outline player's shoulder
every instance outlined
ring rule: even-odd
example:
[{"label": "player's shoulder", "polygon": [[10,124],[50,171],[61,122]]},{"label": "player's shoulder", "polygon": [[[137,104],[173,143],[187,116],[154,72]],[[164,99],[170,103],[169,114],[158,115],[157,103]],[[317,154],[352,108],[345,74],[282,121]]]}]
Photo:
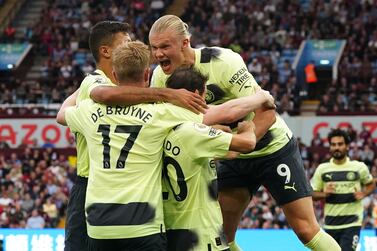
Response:
[{"label": "player's shoulder", "polygon": [[222,62],[229,63],[229,60],[233,60],[240,57],[240,55],[234,52],[230,49],[219,47],[203,47],[205,48],[198,49],[196,50],[200,50],[200,63],[209,63]]},{"label": "player's shoulder", "polygon": [[98,103],[95,102],[91,99],[86,99],[84,100],[83,100],[77,103],[77,107],[87,107]]},{"label": "player's shoulder", "polygon": [[326,160],[322,162],[317,166],[316,172],[317,171],[322,171],[324,169],[329,168],[333,165],[332,164],[330,160]]},{"label": "player's shoulder", "polygon": [[161,103],[156,103],[152,104],[156,110],[163,112],[169,111],[176,112],[187,112],[192,113],[191,111],[185,108],[178,106],[175,105],[167,102],[159,102]]},{"label": "player's shoulder", "polygon": [[162,69],[160,65],[157,65],[154,69],[152,75],[152,79],[155,78],[161,79],[162,78],[166,78],[169,76],[165,74]]},{"label": "player's shoulder", "polygon": [[360,168],[367,167],[365,163],[361,161],[355,160],[350,160],[350,165],[353,166]]},{"label": "player's shoulder", "polygon": [[180,125],[174,128],[174,130],[178,133],[182,133],[190,131],[194,131],[202,133],[206,133],[210,128],[209,126],[199,123],[188,121],[181,123]]},{"label": "player's shoulder", "polygon": [[107,81],[108,83],[106,76],[103,75],[95,71],[94,72],[88,73],[83,80],[81,84],[82,85],[89,83],[90,84],[94,83],[99,84],[108,84]]}]

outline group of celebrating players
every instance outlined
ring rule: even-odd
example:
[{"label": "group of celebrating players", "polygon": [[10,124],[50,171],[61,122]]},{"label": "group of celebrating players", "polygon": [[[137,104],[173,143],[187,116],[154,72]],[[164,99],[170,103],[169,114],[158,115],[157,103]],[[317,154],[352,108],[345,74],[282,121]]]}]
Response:
[{"label": "group of celebrating players", "polygon": [[[312,190],[306,178],[296,139],[285,123],[275,112],[274,100],[268,92],[261,90],[248,70],[240,55],[228,49],[218,47],[192,48],[187,24],[174,14],[160,17],[152,26],[149,35],[149,47],[138,41],[131,41],[127,24],[113,21],[102,21],[92,27],[89,39],[90,48],[98,68],[85,78],[77,91],[65,100],[57,116],[57,122],[69,126],[76,137],[78,158],[77,167],[78,177],[71,193],[67,214],[65,250],[157,250],[232,250],[242,250],[235,242],[235,235],[239,221],[253,194],[261,185],[265,186],[283,210],[291,227],[305,246],[314,251],[342,250],[331,236],[321,230],[314,213],[311,194]],[[153,72],[149,89],[151,59],[159,65]]]}]

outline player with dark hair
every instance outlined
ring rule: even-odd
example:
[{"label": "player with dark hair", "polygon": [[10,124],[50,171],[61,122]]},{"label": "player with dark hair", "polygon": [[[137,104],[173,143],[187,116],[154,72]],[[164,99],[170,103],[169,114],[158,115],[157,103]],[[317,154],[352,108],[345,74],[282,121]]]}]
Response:
[{"label": "player with dark hair", "polygon": [[355,251],[359,240],[360,230],[362,225],[363,215],[363,206],[361,200],[373,192],[375,188],[375,184],[372,176],[369,171],[369,168],[362,162],[354,160],[350,160],[347,155],[349,150],[350,138],[346,132],[340,129],[334,129],[329,133],[328,138],[332,158],[327,162],[320,164],[317,168],[311,181],[313,189],[313,199],[318,200],[322,199],[325,200],[324,214],[325,222],[324,228],[339,244],[343,251]]},{"label": "player with dark hair", "polygon": [[[230,142],[224,133],[213,128],[192,122],[186,122],[172,129],[165,141],[164,148],[163,198],[165,225],[167,231],[168,251],[209,250],[230,250],[223,232],[223,223],[220,206],[217,200],[217,193],[216,166],[213,158],[223,158],[227,156],[230,150],[244,152],[237,141],[237,137],[243,137],[251,125],[254,133],[254,126],[252,122],[243,122],[238,124],[237,131]],[[192,68],[185,67],[176,69],[166,82],[166,86],[170,88],[184,88],[204,96],[206,92],[205,84],[208,78]],[[262,101],[258,103],[256,97],[253,104],[248,105],[252,111],[264,105]],[[256,134],[252,133],[254,143]]]}]

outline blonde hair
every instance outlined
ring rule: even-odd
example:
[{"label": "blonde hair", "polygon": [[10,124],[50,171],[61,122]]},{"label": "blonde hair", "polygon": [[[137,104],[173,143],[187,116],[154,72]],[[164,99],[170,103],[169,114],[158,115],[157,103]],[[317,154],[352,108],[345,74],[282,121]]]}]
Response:
[{"label": "blonde hair", "polygon": [[120,82],[133,81],[139,81],[143,79],[143,74],[145,70],[149,67],[150,63],[150,52],[148,46],[143,43],[139,41],[134,41],[123,44],[119,46],[113,51],[112,58],[112,62],[114,71],[117,77]]},{"label": "blonde hair", "polygon": [[166,15],[159,18],[159,19],[155,21],[150,30],[149,35],[153,34],[154,33],[159,33],[167,31],[173,31],[177,34],[175,35],[181,36],[184,38],[189,38],[191,35],[189,31],[188,30],[188,25],[184,22],[178,17],[174,15]]}]

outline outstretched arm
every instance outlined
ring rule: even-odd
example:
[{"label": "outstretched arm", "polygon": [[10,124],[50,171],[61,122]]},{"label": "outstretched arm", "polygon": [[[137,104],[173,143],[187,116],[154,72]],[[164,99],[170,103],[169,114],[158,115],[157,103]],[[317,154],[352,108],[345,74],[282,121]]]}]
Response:
[{"label": "outstretched arm", "polygon": [[74,106],[76,104],[76,100],[78,95],[79,90],[77,90],[72,94],[65,100],[60,108],[56,118],[57,123],[61,124],[62,125],[67,126],[67,124],[65,118],[65,109],[68,107]]},{"label": "outstretched arm", "polygon": [[241,119],[246,116],[251,112],[257,109],[262,107],[267,110],[276,108],[274,102],[274,98],[270,95],[268,91],[261,90],[252,95],[239,98],[228,101],[220,105],[210,106],[206,113],[204,117],[203,123],[207,125],[211,125],[219,123],[229,124]]},{"label": "outstretched arm", "polygon": [[130,86],[106,86],[102,85],[94,88],[90,93],[90,97],[96,102],[111,105],[117,104],[120,105],[130,105],[151,102],[168,102],[181,107],[186,108],[196,113],[204,113],[207,106],[203,98],[198,94],[182,89],[177,90],[168,88],[146,88]]}]

